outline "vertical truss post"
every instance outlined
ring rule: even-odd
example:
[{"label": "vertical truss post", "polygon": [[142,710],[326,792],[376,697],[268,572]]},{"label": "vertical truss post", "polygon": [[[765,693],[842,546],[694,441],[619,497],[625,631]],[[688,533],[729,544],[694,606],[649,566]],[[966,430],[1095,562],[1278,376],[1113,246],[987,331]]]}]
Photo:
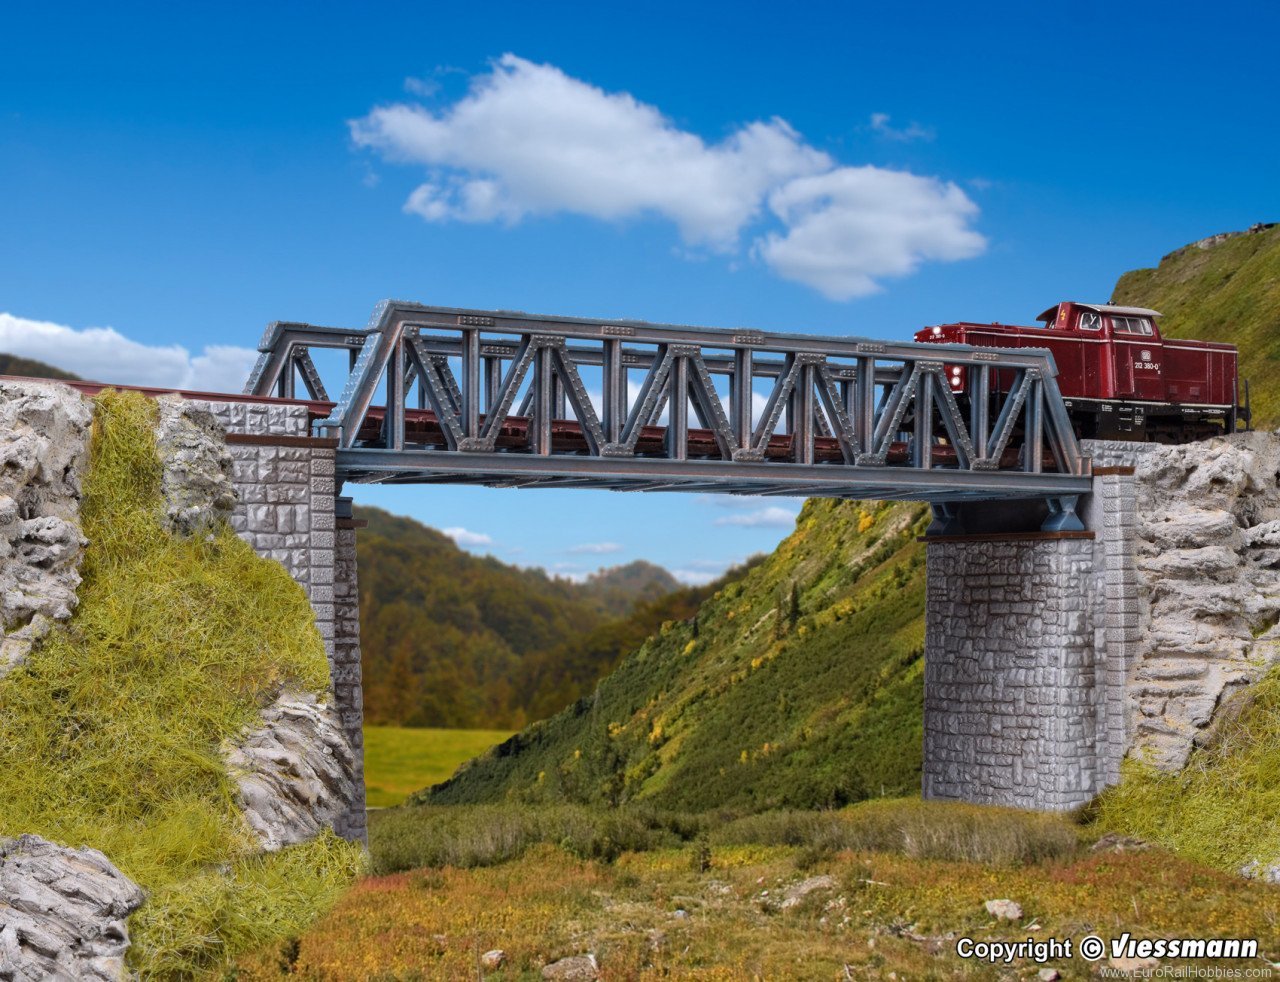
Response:
[{"label": "vertical truss post", "polygon": [[604,342],[602,370],[603,378],[603,427],[606,443],[615,444],[621,441],[627,414],[626,370],[623,362],[622,341],[616,338],[607,338]]},{"label": "vertical truss post", "polygon": [[865,355],[858,358],[856,362],[853,399],[850,415],[853,420],[857,452],[864,454],[871,453],[873,449],[876,410],[875,389],[875,360],[873,356]]},{"label": "vertical truss post", "polygon": [[388,365],[387,384],[387,404],[383,427],[386,446],[390,449],[399,450],[404,449],[405,435],[405,369],[406,357],[403,338],[397,338],[393,344]]},{"label": "vertical truss post", "polygon": [[739,348],[734,350],[734,370],[730,380],[730,402],[732,431],[735,439],[735,450],[750,449],[753,429],[753,351],[749,348]]},{"label": "vertical truss post", "polygon": [[985,459],[987,445],[990,435],[990,365],[983,364],[969,369],[970,420],[969,425],[971,438],[979,458]]},{"label": "vertical truss post", "polygon": [[460,422],[464,438],[477,438],[479,434],[479,424],[482,392],[481,383],[480,330],[476,328],[462,329],[461,388]]},{"label": "vertical truss post", "polygon": [[294,399],[294,377],[295,373],[294,362],[294,352],[292,346],[284,361],[283,370],[280,375],[277,388],[277,393],[280,398],[289,399]]},{"label": "vertical truss post", "polygon": [[789,431],[792,437],[793,458],[797,463],[810,464],[814,462],[815,412],[815,364],[812,358],[806,356],[800,359],[799,377],[789,400]]},{"label": "vertical truss post", "polygon": [[534,356],[532,395],[532,418],[529,431],[532,451],[539,455],[550,455],[552,451],[552,439],[555,404],[554,400],[555,378],[553,363],[554,351],[549,347],[544,346],[537,349]]},{"label": "vertical truss post", "polygon": [[485,356],[483,360],[484,365],[485,391],[484,410],[485,414],[492,413],[502,396],[502,359],[497,356]]},{"label": "vertical truss post", "polygon": [[934,378],[938,373],[934,369],[933,364],[923,365],[916,380],[914,423],[914,432],[912,444],[912,462],[914,467],[927,470],[932,468],[934,392],[933,386]]},{"label": "vertical truss post", "polygon": [[669,396],[668,402],[669,410],[666,438],[666,453],[669,458],[675,460],[687,460],[688,448],[689,364],[687,357],[677,356],[673,358],[668,386]]},{"label": "vertical truss post", "polygon": [[566,419],[568,414],[566,392],[562,379],[557,374],[552,377],[552,411],[554,419]]},{"label": "vertical truss post", "polygon": [[1040,473],[1043,469],[1043,385],[1038,377],[1033,383],[1027,401],[1024,441],[1024,470],[1034,473]]}]

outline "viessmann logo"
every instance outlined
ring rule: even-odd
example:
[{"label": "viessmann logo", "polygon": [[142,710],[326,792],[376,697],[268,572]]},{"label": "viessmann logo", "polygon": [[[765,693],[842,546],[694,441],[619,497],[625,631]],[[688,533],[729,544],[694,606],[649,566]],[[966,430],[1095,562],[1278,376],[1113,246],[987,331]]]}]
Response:
[{"label": "viessmann logo", "polygon": [[966,937],[957,940],[956,951],[961,958],[985,961],[991,963],[1011,963],[1019,958],[1040,964],[1079,956],[1087,961],[1094,962],[1108,956],[1113,959],[1175,958],[1192,959],[1242,959],[1259,957],[1257,939],[1211,938],[1134,938],[1126,932],[1106,942],[1098,935],[1087,935],[1076,942],[1072,939],[1040,939],[1028,938],[1024,941],[979,941]]}]

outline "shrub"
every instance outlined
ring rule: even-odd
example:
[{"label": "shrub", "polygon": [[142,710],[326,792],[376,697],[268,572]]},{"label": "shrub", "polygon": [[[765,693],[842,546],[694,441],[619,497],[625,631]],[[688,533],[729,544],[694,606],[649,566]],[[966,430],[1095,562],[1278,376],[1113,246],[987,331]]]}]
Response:
[{"label": "shrub", "polygon": [[1075,829],[1060,817],[994,807],[903,799],[861,803],[839,811],[777,811],[746,817],[730,823],[711,833],[715,845],[777,845],[802,847],[816,854],[846,850],[896,852],[920,859],[960,860],[999,865],[1026,863],[1068,855],[1077,850],[1080,839]]},{"label": "shrub", "polygon": [[573,805],[549,806],[483,805],[475,806],[412,806],[375,813],[370,828],[370,849],[374,872],[381,874],[426,867],[478,867],[495,865],[521,856],[534,845],[545,843],[555,845],[583,859],[615,860],[622,852],[638,852],[678,845],[699,833],[705,826],[692,816],[629,808],[611,810]]}]

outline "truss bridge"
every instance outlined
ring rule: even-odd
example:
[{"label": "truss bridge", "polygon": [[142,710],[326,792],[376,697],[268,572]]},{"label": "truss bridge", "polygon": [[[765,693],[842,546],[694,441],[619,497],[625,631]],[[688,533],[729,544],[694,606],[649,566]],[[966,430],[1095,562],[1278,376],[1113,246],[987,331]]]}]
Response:
[{"label": "truss bridge", "polygon": [[[467,483],[507,487],[572,487],[931,501],[944,524],[948,507],[968,500],[1041,499],[1049,502],[1046,530],[1079,530],[1074,501],[1091,488],[1089,458],[1081,453],[1056,382],[1053,357],[1044,349],[1001,349],[534,315],[388,301],[379,305],[363,331],[280,322],[268,326],[245,394],[309,399],[320,405],[313,435],[335,440],[338,480],[367,483]],[[322,377],[338,378],[336,401]],[[959,398],[961,372],[968,382]]]}]

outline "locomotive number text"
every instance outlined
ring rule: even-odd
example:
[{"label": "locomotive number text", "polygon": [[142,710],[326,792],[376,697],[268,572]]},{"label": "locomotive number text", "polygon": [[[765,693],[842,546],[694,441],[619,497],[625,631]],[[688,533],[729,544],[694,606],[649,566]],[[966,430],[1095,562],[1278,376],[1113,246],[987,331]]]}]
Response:
[{"label": "locomotive number text", "polygon": [[1160,363],[1151,361],[1134,361],[1134,368],[1144,370],[1154,370],[1158,371],[1160,368]]}]

